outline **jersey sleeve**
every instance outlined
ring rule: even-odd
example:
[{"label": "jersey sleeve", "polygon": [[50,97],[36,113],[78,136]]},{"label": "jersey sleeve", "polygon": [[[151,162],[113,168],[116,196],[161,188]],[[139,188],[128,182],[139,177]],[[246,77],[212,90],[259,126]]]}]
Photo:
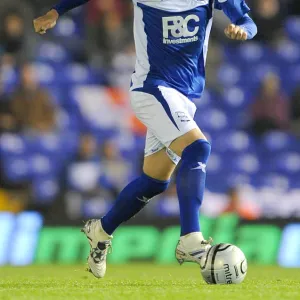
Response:
[{"label": "jersey sleeve", "polygon": [[60,0],[60,2],[53,7],[58,13],[60,15],[62,15],[67,12],[86,3],[91,0]]},{"label": "jersey sleeve", "polygon": [[231,21],[231,22],[235,24],[238,20],[245,16],[250,10],[250,9],[244,0],[215,0],[215,8],[219,10],[222,10]]}]

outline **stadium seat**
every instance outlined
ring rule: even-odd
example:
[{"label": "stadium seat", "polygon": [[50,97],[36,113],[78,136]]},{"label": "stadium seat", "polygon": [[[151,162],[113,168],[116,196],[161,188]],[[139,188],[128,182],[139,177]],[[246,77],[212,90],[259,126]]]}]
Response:
[{"label": "stadium seat", "polygon": [[222,163],[223,161],[221,155],[218,154],[213,152],[213,154],[212,152],[209,158],[209,161],[207,165],[207,171],[211,174],[220,174],[218,173],[222,172]]},{"label": "stadium seat", "polygon": [[204,111],[198,110],[195,115],[195,119],[197,123],[200,127],[201,129],[209,132],[212,131],[217,131],[227,129],[229,124],[228,119],[225,113],[222,111],[218,109],[213,108],[211,109],[206,110],[205,115],[204,117],[203,112]]},{"label": "stadium seat", "polygon": [[274,163],[275,167],[274,168],[277,172],[281,172],[287,175],[289,175],[296,174],[300,172],[300,154],[297,152],[284,152],[280,154],[279,154],[274,157]]},{"label": "stadium seat", "polygon": [[222,85],[223,85],[226,87],[234,86],[240,82],[242,74],[241,75],[241,71],[236,65],[227,63],[228,64],[225,63],[219,68],[218,73],[218,79]]},{"label": "stadium seat", "polygon": [[282,151],[286,149],[295,150],[299,149],[300,151],[300,141],[298,140],[293,136],[287,133],[280,131],[274,131],[264,135],[262,139],[261,150],[270,153],[278,152]]},{"label": "stadium seat", "polygon": [[226,193],[230,187],[226,181],[226,180],[228,173],[214,174],[210,174],[208,171],[206,179],[206,187],[209,191],[217,193]]},{"label": "stadium seat", "polygon": [[288,190],[290,186],[290,181],[289,177],[283,175],[275,172],[276,173],[262,173],[257,176],[256,177],[256,181],[259,182],[259,187],[267,187],[276,189],[281,190]]},{"label": "stadium seat", "polygon": [[32,184],[32,187],[33,197],[36,203],[48,203],[54,201],[59,192],[59,184],[57,179],[49,176],[49,177],[42,176],[42,177],[35,178]]},{"label": "stadium seat", "polygon": [[293,40],[296,42],[300,42],[300,18],[295,16],[288,18],[285,24],[285,28],[288,36]]},{"label": "stadium seat", "polygon": [[238,46],[237,56],[234,58],[241,61],[242,65],[245,64],[257,64],[261,62],[263,59],[263,61],[267,61],[271,58],[269,49],[265,47],[261,44],[252,41],[245,43],[241,43],[239,47]]},{"label": "stadium seat", "polygon": [[292,64],[299,63],[300,61],[300,47],[297,43],[285,41],[284,43],[279,44],[279,45],[276,50],[276,54],[280,63],[281,60],[281,63],[286,64]]},{"label": "stadium seat", "polygon": [[282,74],[283,81],[284,85],[288,86],[290,91],[292,92],[294,88],[298,87],[300,82],[300,63],[298,64],[294,64],[292,65],[287,69],[285,74]]},{"label": "stadium seat", "polygon": [[24,155],[26,152],[26,145],[24,140],[21,136],[14,134],[2,134],[0,137],[0,154],[2,155],[13,156]]},{"label": "stadium seat", "polygon": [[236,155],[234,159],[231,162],[231,167],[234,172],[247,174],[251,175],[252,174],[256,174],[259,172],[260,168],[260,163],[258,157],[253,153],[244,153],[242,154]]},{"label": "stadium seat", "polygon": [[243,172],[232,172],[234,173],[230,173],[225,176],[224,179],[225,180],[228,187],[238,187],[243,185],[250,184],[252,176]]},{"label": "stadium seat", "polygon": [[52,156],[51,158],[45,155],[39,154],[34,154],[30,156],[27,159],[29,163],[29,172],[31,177],[35,179],[40,177],[43,176],[54,176],[58,175],[61,170],[63,166],[59,162],[57,157],[55,157],[55,160]]},{"label": "stadium seat", "polygon": [[34,71],[38,80],[40,84],[45,85],[50,85],[54,83],[56,78],[56,69],[50,64],[40,62],[34,64]]},{"label": "stadium seat", "polygon": [[5,176],[8,180],[14,183],[18,183],[26,181],[29,181],[30,177],[30,167],[29,162],[26,156],[21,156],[17,157],[6,157],[3,161],[2,165]]},{"label": "stadium seat", "polygon": [[100,216],[105,214],[108,210],[110,206],[110,202],[102,197],[99,196],[99,197],[88,198],[86,197],[81,200],[83,200],[82,211],[84,217],[87,218],[91,218]]},{"label": "stadium seat", "polygon": [[225,89],[223,93],[223,99],[225,106],[231,109],[240,109],[244,108],[247,104],[248,101],[247,96],[245,90],[237,86],[236,86]]},{"label": "stadium seat", "polygon": [[58,135],[54,134],[47,134],[43,135],[39,135],[27,137],[28,143],[29,148],[30,146],[31,153],[37,153],[45,155],[51,155],[55,156],[58,155],[62,148],[63,148],[61,144],[60,138]]},{"label": "stadium seat", "polygon": [[259,87],[259,86],[268,73],[272,73],[279,74],[280,72],[280,67],[274,64],[264,63],[262,63],[255,66],[248,70],[248,74],[246,75],[248,78],[249,83],[250,81],[251,86],[255,86]]},{"label": "stadium seat", "polygon": [[16,69],[10,66],[6,65],[2,66],[1,67],[1,83],[3,84],[3,88],[5,92],[11,92],[15,87],[19,80],[19,76]]},{"label": "stadium seat", "polygon": [[250,151],[254,151],[256,147],[255,141],[252,136],[251,136],[247,133],[244,131],[232,130],[234,131],[220,132],[218,137],[213,141],[213,148],[217,151],[221,153],[225,153],[229,152],[234,153],[242,153]]},{"label": "stadium seat", "polygon": [[52,42],[44,42],[39,45],[37,60],[51,63],[60,64],[65,63],[69,61],[72,59],[71,55],[65,49],[62,45]]},{"label": "stadium seat", "polygon": [[78,30],[77,25],[73,20],[73,19],[67,16],[63,16],[57,24],[57,26],[53,29],[52,34],[59,37],[67,38],[67,39],[71,37],[74,38],[78,38],[78,34],[79,34]]},{"label": "stadium seat", "polygon": [[93,79],[90,70],[85,66],[80,64],[76,64],[74,63],[67,66],[63,74],[64,77],[66,81],[75,84],[86,84],[91,83]]}]

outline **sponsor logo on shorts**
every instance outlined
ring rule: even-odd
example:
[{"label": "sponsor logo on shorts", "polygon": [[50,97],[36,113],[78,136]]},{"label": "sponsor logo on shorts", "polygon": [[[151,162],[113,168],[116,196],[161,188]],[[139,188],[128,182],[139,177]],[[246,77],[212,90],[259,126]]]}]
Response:
[{"label": "sponsor logo on shorts", "polygon": [[191,121],[189,116],[187,116],[185,112],[182,112],[178,111],[174,113],[176,114],[178,119],[182,122],[189,122]]}]

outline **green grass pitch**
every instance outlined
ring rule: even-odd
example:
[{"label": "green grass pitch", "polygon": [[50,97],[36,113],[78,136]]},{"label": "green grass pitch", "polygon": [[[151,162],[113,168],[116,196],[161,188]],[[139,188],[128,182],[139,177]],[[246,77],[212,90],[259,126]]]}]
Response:
[{"label": "green grass pitch", "polygon": [[150,264],[128,264],[130,265],[108,266],[107,276],[102,279],[97,279],[87,272],[84,272],[84,266],[53,266],[7,267],[0,267],[0,299],[103,299],[108,300],[129,299],[140,300],[153,299],[157,300],[164,299],[176,300],[193,299],[226,299],[230,300],[239,299],[262,299],[267,300],[300,299],[300,269],[283,269],[278,267],[250,266],[248,272],[246,280],[241,285],[208,285],[203,281],[198,266],[191,264],[180,266],[174,265],[166,266]]}]

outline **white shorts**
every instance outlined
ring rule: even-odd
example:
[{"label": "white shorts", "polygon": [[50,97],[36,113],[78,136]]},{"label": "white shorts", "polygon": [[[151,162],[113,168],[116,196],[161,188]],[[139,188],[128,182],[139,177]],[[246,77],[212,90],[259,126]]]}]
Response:
[{"label": "white shorts", "polygon": [[145,151],[145,156],[148,156],[157,152],[164,148],[168,148],[175,139],[198,127],[194,119],[196,108],[195,104],[182,94],[175,89],[163,86],[159,86],[157,87],[143,88],[136,90],[130,92],[131,96],[131,106],[137,117],[148,129],[146,138]]}]

